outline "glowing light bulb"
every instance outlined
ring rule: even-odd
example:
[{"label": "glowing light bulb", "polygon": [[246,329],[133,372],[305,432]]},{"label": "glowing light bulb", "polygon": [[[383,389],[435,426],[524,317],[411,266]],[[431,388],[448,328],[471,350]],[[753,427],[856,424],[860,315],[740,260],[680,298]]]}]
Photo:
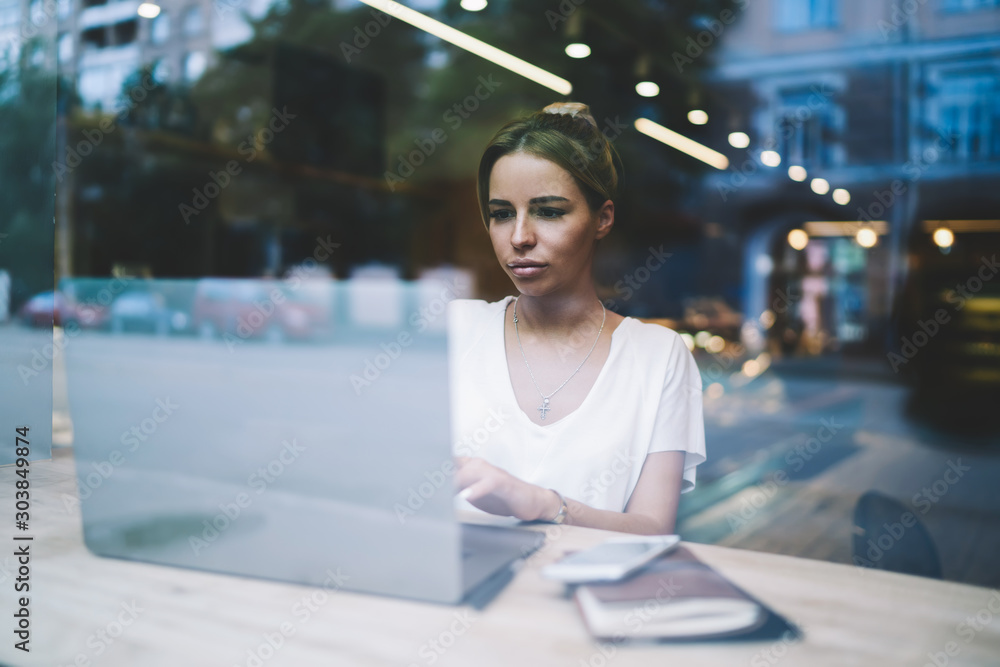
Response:
[{"label": "glowing light bulb", "polygon": [[750,143],[749,136],[743,132],[731,132],[728,137],[728,141],[733,147],[742,149],[748,147]]},{"label": "glowing light bulb", "polygon": [[808,235],[803,229],[793,229],[788,233],[787,240],[790,246],[796,250],[802,250],[808,245],[809,239]]},{"label": "glowing light bulb", "polygon": [[690,122],[695,125],[703,125],[707,123],[709,118],[707,113],[705,111],[698,109],[689,111],[687,117]]},{"label": "glowing light bulb", "polygon": [[935,230],[933,233],[932,239],[937,246],[943,248],[948,248],[952,246],[954,242],[954,234],[950,229],[942,227]]},{"label": "glowing light bulb", "polygon": [[647,97],[654,97],[659,94],[660,90],[659,86],[655,82],[649,81],[641,81],[636,86],[636,91],[640,96]]},{"label": "glowing light bulb", "polygon": [[791,179],[795,181],[801,182],[805,181],[808,175],[806,170],[802,167],[797,165],[793,165],[788,168],[788,174]]}]

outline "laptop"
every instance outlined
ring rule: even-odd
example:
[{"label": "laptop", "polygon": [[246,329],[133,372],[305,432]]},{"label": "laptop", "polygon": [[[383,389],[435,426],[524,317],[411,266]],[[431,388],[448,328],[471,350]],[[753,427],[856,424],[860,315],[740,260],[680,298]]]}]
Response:
[{"label": "laptop", "polygon": [[456,294],[447,280],[404,281],[377,272],[354,280],[196,280],[180,281],[68,279],[61,284],[81,315],[65,323],[67,380],[85,544],[94,554],[195,569],[356,591],[439,603],[484,605],[504,584],[519,561],[541,546],[545,535],[520,527],[465,524],[457,518],[453,480],[445,302]]}]

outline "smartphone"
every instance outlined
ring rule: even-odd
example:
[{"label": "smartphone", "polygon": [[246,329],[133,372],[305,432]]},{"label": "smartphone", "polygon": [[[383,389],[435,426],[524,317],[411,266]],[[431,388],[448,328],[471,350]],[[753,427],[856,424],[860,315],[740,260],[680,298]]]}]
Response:
[{"label": "smartphone", "polygon": [[657,557],[675,548],[681,539],[678,535],[661,535],[659,536],[631,536],[623,538],[615,538],[598,545],[567,555],[558,561],[543,568],[541,572],[544,577],[569,583],[578,583],[602,581],[613,581],[623,578]]}]

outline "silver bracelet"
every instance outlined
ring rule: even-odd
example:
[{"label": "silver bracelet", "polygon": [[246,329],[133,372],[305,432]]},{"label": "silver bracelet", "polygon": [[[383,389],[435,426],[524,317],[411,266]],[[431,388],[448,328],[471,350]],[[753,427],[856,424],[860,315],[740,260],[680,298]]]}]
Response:
[{"label": "silver bracelet", "polygon": [[560,501],[561,505],[557,515],[548,522],[555,524],[563,524],[568,515],[568,506],[563,496],[559,492],[554,489],[549,489],[556,494]]}]

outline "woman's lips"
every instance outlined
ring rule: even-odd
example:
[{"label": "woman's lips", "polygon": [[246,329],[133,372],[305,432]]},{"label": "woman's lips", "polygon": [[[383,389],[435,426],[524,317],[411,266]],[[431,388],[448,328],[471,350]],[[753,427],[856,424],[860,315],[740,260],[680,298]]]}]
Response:
[{"label": "woman's lips", "polygon": [[510,265],[511,272],[516,276],[522,278],[528,278],[537,276],[547,268],[547,265],[543,264],[533,264],[529,265]]}]

